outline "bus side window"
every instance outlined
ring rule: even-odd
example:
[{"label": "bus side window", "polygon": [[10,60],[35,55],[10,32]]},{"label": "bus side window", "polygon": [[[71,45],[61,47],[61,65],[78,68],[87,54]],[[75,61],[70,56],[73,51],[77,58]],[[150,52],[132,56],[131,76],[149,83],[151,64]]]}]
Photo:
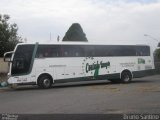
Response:
[{"label": "bus side window", "polygon": [[44,57],[49,57],[49,55],[47,51],[44,53]]},{"label": "bus side window", "polygon": [[43,46],[39,45],[37,50],[36,57],[37,58],[43,58],[44,57],[43,52]]},{"label": "bus side window", "polygon": [[78,52],[75,52],[75,56],[78,57],[80,56]]},{"label": "bus side window", "polygon": [[39,53],[38,58],[43,58],[43,54],[41,53]]},{"label": "bus side window", "polygon": [[49,47],[50,48],[49,53],[49,57],[58,57],[58,46],[54,45]]},{"label": "bus side window", "polygon": [[84,49],[82,46],[78,45],[76,46],[75,47],[74,56],[77,57],[84,57],[85,56]]},{"label": "bus side window", "polygon": [[57,53],[55,50],[52,54],[52,57],[59,57],[58,51]]},{"label": "bus side window", "polygon": [[150,48],[147,46],[143,47],[141,46],[137,46],[136,49],[136,55],[139,56],[150,56]]},{"label": "bus side window", "polygon": [[72,50],[72,46],[68,45],[64,45],[63,47],[62,45],[62,55],[65,57],[73,57],[73,53],[71,53],[75,51]]},{"label": "bus side window", "polygon": [[95,50],[94,46],[90,46],[88,45],[86,46],[85,47],[85,51],[86,57],[96,57],[95,54]]},{"label": "bus side window", "polygon": [[68,57],[68,51],[65,51],[64,54],[65,57]]}]

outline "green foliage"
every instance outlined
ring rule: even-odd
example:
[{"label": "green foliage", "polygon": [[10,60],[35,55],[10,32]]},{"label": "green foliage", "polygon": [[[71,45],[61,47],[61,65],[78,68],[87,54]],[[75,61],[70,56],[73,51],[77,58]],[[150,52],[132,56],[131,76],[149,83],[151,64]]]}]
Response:
[{"label": "green foliage", "polygon": [[155,50],[157,51],[154,53],[156,53],[156,57],[159,62],[160,60],[160,48]]},{"label": "green foliage", "polygon": [[83,30],[80,25],[79,23],[73,23],[69,29],[66,33],[62,41],[83,41],[87,42],[88,41],[84,32],[83,31]]},{"label": "green foliage", "polygon": [[3,54],[8,51],[12,51],[17,43],[21,40],[21,36],[20,38],[17,34],[18,28],[17,24],[13,23],[14,24],[11,24],[8,22],[10,18],[10,16],[8,15],[1,15],[0,13],[0,57],[3,57]]},{"label": "green foliage", "polygon": [[158,49],[155,50],[154,61],[155,59],[154,63],[155,61],[155,72],[158,74],[160,74],[160,48]]}]

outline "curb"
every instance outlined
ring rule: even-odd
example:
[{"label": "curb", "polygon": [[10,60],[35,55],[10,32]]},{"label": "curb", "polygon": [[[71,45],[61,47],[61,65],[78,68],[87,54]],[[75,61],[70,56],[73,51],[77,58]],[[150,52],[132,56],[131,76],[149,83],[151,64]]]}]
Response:
[{"label": "curb", "polygon": [[8,86],[6,87],[0,87],[0,90],[6,90],[10,89]]},{"label": "curb", "polygon": [[0,92],[11,90],[9,86],[4,87],[0,86]]}]

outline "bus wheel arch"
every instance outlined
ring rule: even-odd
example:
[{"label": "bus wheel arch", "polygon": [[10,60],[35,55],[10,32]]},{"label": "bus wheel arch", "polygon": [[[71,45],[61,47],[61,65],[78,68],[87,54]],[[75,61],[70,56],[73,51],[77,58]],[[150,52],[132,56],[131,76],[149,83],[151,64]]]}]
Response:
[{"label": "bus wheel arch", "polygon": [[120,75],[121,82],[124,83],[130,83],[133,77],[133,75],[131,71],[127,69],[126,69],[122,71]]},{"label": "bus wheel arch", "polygon": [[53,83],[54,83],[53,79],[51,75],[47,73],[43,73],[42,75],[41,73],[37,79],[37,83],[40,88],[46,88],[44,89],[50,88]]}]

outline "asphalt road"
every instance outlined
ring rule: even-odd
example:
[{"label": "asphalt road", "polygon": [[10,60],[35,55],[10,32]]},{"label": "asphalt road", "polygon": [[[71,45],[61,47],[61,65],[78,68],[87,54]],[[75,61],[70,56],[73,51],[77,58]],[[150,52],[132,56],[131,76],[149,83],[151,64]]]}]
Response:
[{"label": "asphalt road", "polygon": [[0,113],[4,113],[33,114],[39,114],[48,113],[46,114],[55,113],[74,113],[72,114],[81,113],[98,113],[96,114],[103,113],[154,113],[152,114],[160,113],[160,75],[156,75],[154,76],[146,77],[142,78],[134,79],[132,83],[128,84],[113,84],[109,82],[83,83],[79,84],[79,83],[74,84],[70,83],[56,85],[51,88],[46,90],[40,89],[34,86],[21,87],[16,90],[8,89],[0,89]]}]

